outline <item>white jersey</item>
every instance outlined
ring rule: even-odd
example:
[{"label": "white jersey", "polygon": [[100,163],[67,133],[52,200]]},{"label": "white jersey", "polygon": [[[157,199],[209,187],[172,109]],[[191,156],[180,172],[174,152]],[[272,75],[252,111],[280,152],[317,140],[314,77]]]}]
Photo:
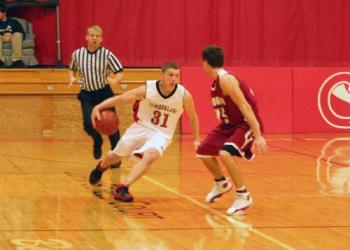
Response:
[{"label": "white jersey", "polygon": [[181,84],[177,84],[173,92],[167,96],[162,95],[160,91],[159,81],[154,80],[146,81],[146,95],[144,99],[135,104],[134,113],[134,118],[136,122],[152,130],[162,132],[166,135],[167,138],[172,138],[176,128],[178,122],[183,112],[183,101],[185,92],[185,88]]}]

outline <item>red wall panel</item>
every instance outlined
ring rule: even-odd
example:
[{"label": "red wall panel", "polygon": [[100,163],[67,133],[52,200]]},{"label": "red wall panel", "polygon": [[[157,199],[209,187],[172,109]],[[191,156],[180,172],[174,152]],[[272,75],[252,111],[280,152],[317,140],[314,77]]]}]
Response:
[{"label": "red wall panel", "polygon": [[[270,133],[290,133],[292,130],[292,72],[290,68],[239,68],[227,67],[226,70],[233,73],[242,80],[246,82],[253,90],[258,100],[259,112],[264,124],[265,132]],[[218,123],[211,105],[210,92],[210,86],[213,80],[206,75],[201,67],[183,67],[181,73],[183,83],[192,94],[194,98],[196,106],[200,119],[201,133],[207,133]],[[187,117],[184,116],[182,120],[182,129],[183,133],[190,133],[191,129]]]},{"label": "red wall panel", "polygon": [[350,132],[350,68],[294,68],[293,71],[294,76],[293,83],[294,100],[293,103],[293,114],[294,132]]},{"label": "red wall panel", "polygon": [[[227,67],[226,69],[245,81],[253,90],[257,98],[261,117],[263,121],[266,133],[292,133],[343,132],[350,132],[350,68],[241,68]],[[182,82],[193,95],[200,119],[201,133],[207,133],[218,123],[211,105],[210,90],[209,90],[212,80],[206,75],[201,67],[182,67]],[[182,120],[182,129],[183,133],[190,133],[191,131],[187,117],[184,116]]]},{"label": "red wall panel", "polygon": [[[85,44],[84,38],[86,29],[89,25],[98,24],[104,29],[104,45],[116,54],[124,66],[137,66],[141,67],[158,66],[165,60],[175,60],[182,65],[192,66],[197,65],[203,47],[208,44],[218,44],[224,48],[226,57],[225,61],[227,65],[246,66],[347,66],[350,62],[350,1],[346,0],[331,1],[327,0],[264,1],[258,0],[211,0],[199,1],[177,0],[131,0],[127,1],[107,0],[60,0],[60,25],[62,60],[67,64],[73,51]],[[36,54],[41,64],[56,64],[56,28],[55,9],[23,8],[9,10],[15,16],[26,18],[33,23],[37,43]]]}]

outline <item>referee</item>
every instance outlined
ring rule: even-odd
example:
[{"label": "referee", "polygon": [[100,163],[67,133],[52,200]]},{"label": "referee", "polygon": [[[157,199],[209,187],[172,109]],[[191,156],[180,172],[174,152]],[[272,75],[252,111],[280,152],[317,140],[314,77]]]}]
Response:
[{"label": "referee", "polygon": [[[114,94],[110,86],[114,84],[119,83],[123,75],[123,67],[115,55],[109,50],[101,46],[103,39],[103,31],[99,26],[95,25],[88,28],[86,36],[87,46],[75,50],[72,55],[72,60],[69,67],[69,87],[74,83],[79,83],[81,89],[78,95],[78,98],[81,104],[84,129],[93,140],[93,155],[96,160],[102,157],[102,145],[103,141],[102,137],[93,127],[91,121],[91,114],[93,107],[108,98],[114,96]],[[110,145],[113,150],[120,138],[119,130],[114,134],[109,136]],[[77,77],[77,73],[79,73],[79,78]],[[112,72],[115,74],[110,74]]]}]

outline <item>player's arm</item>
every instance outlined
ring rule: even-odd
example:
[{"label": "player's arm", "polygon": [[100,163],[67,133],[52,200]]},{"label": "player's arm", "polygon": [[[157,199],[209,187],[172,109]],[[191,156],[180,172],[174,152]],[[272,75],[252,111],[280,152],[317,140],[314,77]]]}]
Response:
[{"label": "player's arm", "polygon": [[146,93],[146,85],[144,85],[126,92],[120,95],[109,98],[94,107],[91,116],[91,120],[94,128],[95,126],[95,121],[96,117],[99,121],[100,119],[100,111],[106,109],[110,108],[124,104],[131,103],[135,102],[136,100],[140,100],[144,98]]},{"label": "player's arm", "polygon": [[197,114],[193,100],[192,96],[186,89],[184,97],[184,108],[190,120],[191,127],[194,140],[194,145],[196,149],[198,147],[200,143],[199,124],[198,114]]},{"label": "player's arm", "polygon": [[222,78],[220,82],[220,86],[224,94],[230,96],[233,102],[237,105],[253,132],[255,139],[254,144],[259,151],[265,152],[267,149],[266,141],[265,140],[261,133],[260,125],[251,107],[240,88],[238,80],[232,75],[227,75]]}]

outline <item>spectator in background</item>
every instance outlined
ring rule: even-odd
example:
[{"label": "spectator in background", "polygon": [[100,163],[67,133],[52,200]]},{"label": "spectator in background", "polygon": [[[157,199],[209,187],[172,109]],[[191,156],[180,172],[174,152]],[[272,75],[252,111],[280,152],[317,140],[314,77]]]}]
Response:
[{"label": "spectator in background", "polygon": [[5,4],[0,4],[0,67],[5,67],[4,60],[3,50],[2,48],[3,42],[11,42],[12,46],[12,63],[11,67],[26,67],[22,60],[22,46],[25,35],[23,28],[20,23],[16,20],[12,18],[7,18],[7,8]]}]

